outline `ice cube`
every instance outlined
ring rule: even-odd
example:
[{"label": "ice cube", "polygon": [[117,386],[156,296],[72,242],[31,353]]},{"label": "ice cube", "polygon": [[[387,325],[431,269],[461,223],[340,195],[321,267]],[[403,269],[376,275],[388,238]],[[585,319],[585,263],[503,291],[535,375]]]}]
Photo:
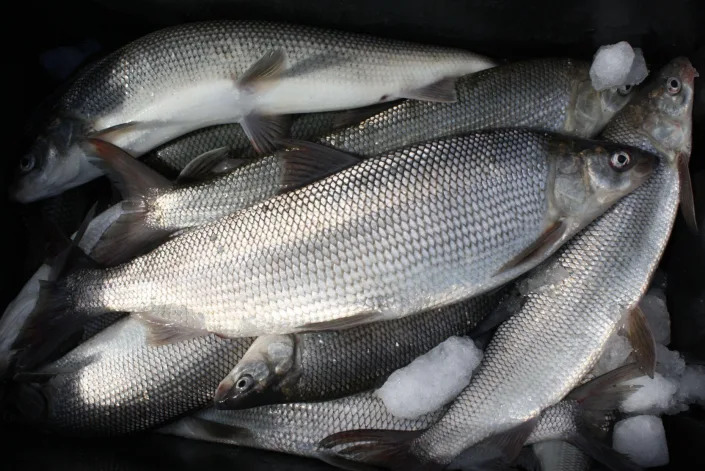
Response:
[{"label": "ice cube", "polygon": [[643,467],[665,466],[669,461],[668,449],[662,420],[657,416],[641,415],[623,420],[615,424],[613,438],[613,447],[616,451],[626,454],[637,464]]},{"label": "ice cube", "polygon": [[394,372],[376,393],[380,397],[391,414],[396,416],[410,419],[435,410],[453,400],[469,383],[473,370],[481,363],[482,351],[476,347],[471,339],[463,337],[451,337],[425,354],[417,358],[408,365]]},{"label": "ice cube", "polygon": [[600,47],[594,57],[590,70],[590,76],[594,90],[602,90],[621,86],[627,83],[628,76],[635,58],[635,53],[630,44],[624,40],[615,44]]}]

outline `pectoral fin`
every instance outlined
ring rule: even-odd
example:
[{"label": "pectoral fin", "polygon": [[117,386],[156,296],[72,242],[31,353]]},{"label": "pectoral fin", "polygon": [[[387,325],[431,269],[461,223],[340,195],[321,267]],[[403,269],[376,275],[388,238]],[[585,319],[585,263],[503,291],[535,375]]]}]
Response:
[{"label": "pectoral fin", "polygon": [[204,153],[196,157],[187,164],[182,170],[176,180],[176,183],[183,183],[205,179],[222,174],[227,173],[247,163],[247,159],[234,159],[230,158],[230,148],[226,147],[221,147]]},{"label": "pectoral fin", "polygon": [[556,245],[566,233],[568,228],[567,224],[563,221],[556,221],[546,228],[536,241],[532,243],[511,260],[503,265],[495,274],[497,276],[520,265],[526,264],[532,266],[539,263],[550,253],[556,248]]}]

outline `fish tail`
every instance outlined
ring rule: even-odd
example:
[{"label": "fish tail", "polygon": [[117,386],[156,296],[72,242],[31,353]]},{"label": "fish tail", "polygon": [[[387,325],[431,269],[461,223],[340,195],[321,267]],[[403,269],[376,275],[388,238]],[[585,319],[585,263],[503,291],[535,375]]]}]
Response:
[{"label": "fish tail", "polygon": [[112,266],[126,262],[155,248],[171,235],[172,231],[151,227],[147,222],[149,211],[143,198],[133,198],[122,203],[121,214],[118,218],[103,234],[91,252],[93,258],[104,266]]},{"label": "fish tail", "polygon": [[147,224],[148,208],[146,202],[148,194],[156,189],[165,189],[173,187],[171,182],[130,155],[119,147],[95,138],[90,138],[81,144],[87,154],[98,158],[92,158],[91,162],[102,168],[126,200],[122,205],[122,214],[103,235],[92,251],[93,257],[102,264],[108,266],[125,262],[152,249],[166,238],[172,231],[151,227]]},{"label": "fish tail", "polygon": [[27,324],[13,344],[13,348],[18,350],[15,359],[15,369],[20,371],[34,369],[64,354],[80,341],[83,331],[82,327],[86,319],[84,315],[78,313],[72,306],[69,290],[64,281],[54,281],[40,280],[40,290],[37,304],[27,320]]},{"label": "fish tail", "polygon": [[[382,430],[363,430],[342,431],[328,436],[319,442],[319,447],[330,452],[341,458],[370,465],[383,467],[391,469],[403,469],[407,471],[444,469],[444,465],[437,463],[422,460],[412,452],[413,443],[426,430],[410,431]],[[331,449],[349,445],[335,451]]]},{"label": "fish tail", "polygon": [[641,386],[635,385],[624,385],[620,383],[642,376],[641,369],[637,363],[631,363],[606,373],[575,389],[567,398],[578,401],[582,420],[577,432],[566,440],[592,458],[612,471],[636,471],[641,469],[626,456],[614,450],[597,438],[601,433],[606,423],[606,417],[608,413],[618,408],[620,403]]}]

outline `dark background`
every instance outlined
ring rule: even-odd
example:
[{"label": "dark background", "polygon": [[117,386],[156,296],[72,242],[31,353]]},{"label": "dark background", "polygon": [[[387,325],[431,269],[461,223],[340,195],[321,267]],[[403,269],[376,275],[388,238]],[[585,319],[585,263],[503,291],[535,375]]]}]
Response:
[{"label": "dark background", "polygon": [[[7,305],[45,256],[43,219],[54,210],[45,203],[22,206],[9,202],[6,191],[20,157],[31,141],[30,123],[41,116],[43,105],[61,90],[76,52],[82,51],[86,61],[94,60],[126,43],[160,27],[190,21],[225,18],[278,20],[369,33],[376,35],[464,48],[500,59],[565,56],[589,60],[599,46],[624,40],[643,48],[649,68],[653,70],[676,56],[687,55],[704,76],[696,81],[692,166],[699,223],[705,225],[705,12],[705,2],[682,0],[509,1],[395,0],[82,0],[58,2],[24,1],[5,11],[6,38],[4,50],[6,87],[4,105],[6,136],[0,182],[4,233],[3,278],[0,307]],[[5,450],[13,449],[10,465],[28,469],[134,469],[213,467],[222,465],[239,469],[325,469],[325,464],[267,453],[161,437],[141,437],[95,442],[64,439],[14,432],[12,440],[3,442]],[[688,234],[679,215],[662,267],[668,277],[668,304],[673,323],[672,348],[684,352],[691,361],[705,363],[705,236]],[[664,417],[671,455],[670,469],[704,469],[705,415],[701,407],[684,414]],[[79,215],[91,204],[82,188],[65,196]],[[109,194],[106,181],[93,182],[89,194]],[[56,53],[58,47],[72,48]]]}]

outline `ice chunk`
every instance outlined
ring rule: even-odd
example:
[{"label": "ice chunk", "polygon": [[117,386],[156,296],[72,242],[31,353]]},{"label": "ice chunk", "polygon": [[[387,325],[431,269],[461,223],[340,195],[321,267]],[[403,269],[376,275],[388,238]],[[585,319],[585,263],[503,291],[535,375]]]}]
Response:
[{"label": "ice chunk", "polygon": [[657,370],[665,376],[672,378],[679,378],[683,373],[685,369],[685,362],[679,352],[670,350],[665,346],[656,344],[656,350]]},{"label": "ice chunk", "polygon": [[679,388],[676,396],[678,402],[688,404],[697,403],[705,406],[705,366],[693,365],[688,365],[685,370],[680,380]]},{"label": "ice chunk", "polygon": [[599,376],[615,369],[625,364],[626,360],[633,350],[631,345],[625,337],[615,333],[608,340],[599,360],[593,371],[594,376]]},{"label": "ice chunk", "polygon": [[640,302],[640,306],[643,310],[655,339],[656,343],[667,346],[670,342],[670,317],[667,308],[665,294],[660,290],[652,290],[644,296]]},{"label": "ice chunk", "polygon": [[473,370],[479,365],[483,352],[477,348],[471,339],[462,337],[451,337],[425,354],[417,358],[408,365],[394,372],[376,393],[380,397],[391,414],[404,418],[415,418],[421,415],[435,410],[453,400],[469,383]]},{"label": "ice chunk", "polygon": [[636,85],[641,83],[648,75],[648,71],[642,49],[640,48],[634,48],[635,56],[630,70],[627,76],[626,80],[626,84],[631,85]]},{"label": "ice chunk", "polygon": [[642,386],[621,403],[620,410],[626,413],[643,413],[660,414],[672,408],[676,405],[676,400],[674,396],[678,388],[680,382],[676,379],[668,378],[656,372],[654,379],[644,376],[630,381],[626,384],[638,385]]},{"label": "ice chunk", "polygon": [[659,417],[646,415],[640,415],[623,420],[615,424],[613,438],[613,447],[616,451],[626,454],[637,464],[643,467],[652,467],[666,465],[669,461],[668,449],[663,424]]},{"label": "ice chunk", "polygon": [[635,52],[627,41],[622,41],[613,45],[604,46],[600,47],[594,57],[590,70],[590,75],[593,87],[597,91],[620,86],[625,84],[635,58]]}]

